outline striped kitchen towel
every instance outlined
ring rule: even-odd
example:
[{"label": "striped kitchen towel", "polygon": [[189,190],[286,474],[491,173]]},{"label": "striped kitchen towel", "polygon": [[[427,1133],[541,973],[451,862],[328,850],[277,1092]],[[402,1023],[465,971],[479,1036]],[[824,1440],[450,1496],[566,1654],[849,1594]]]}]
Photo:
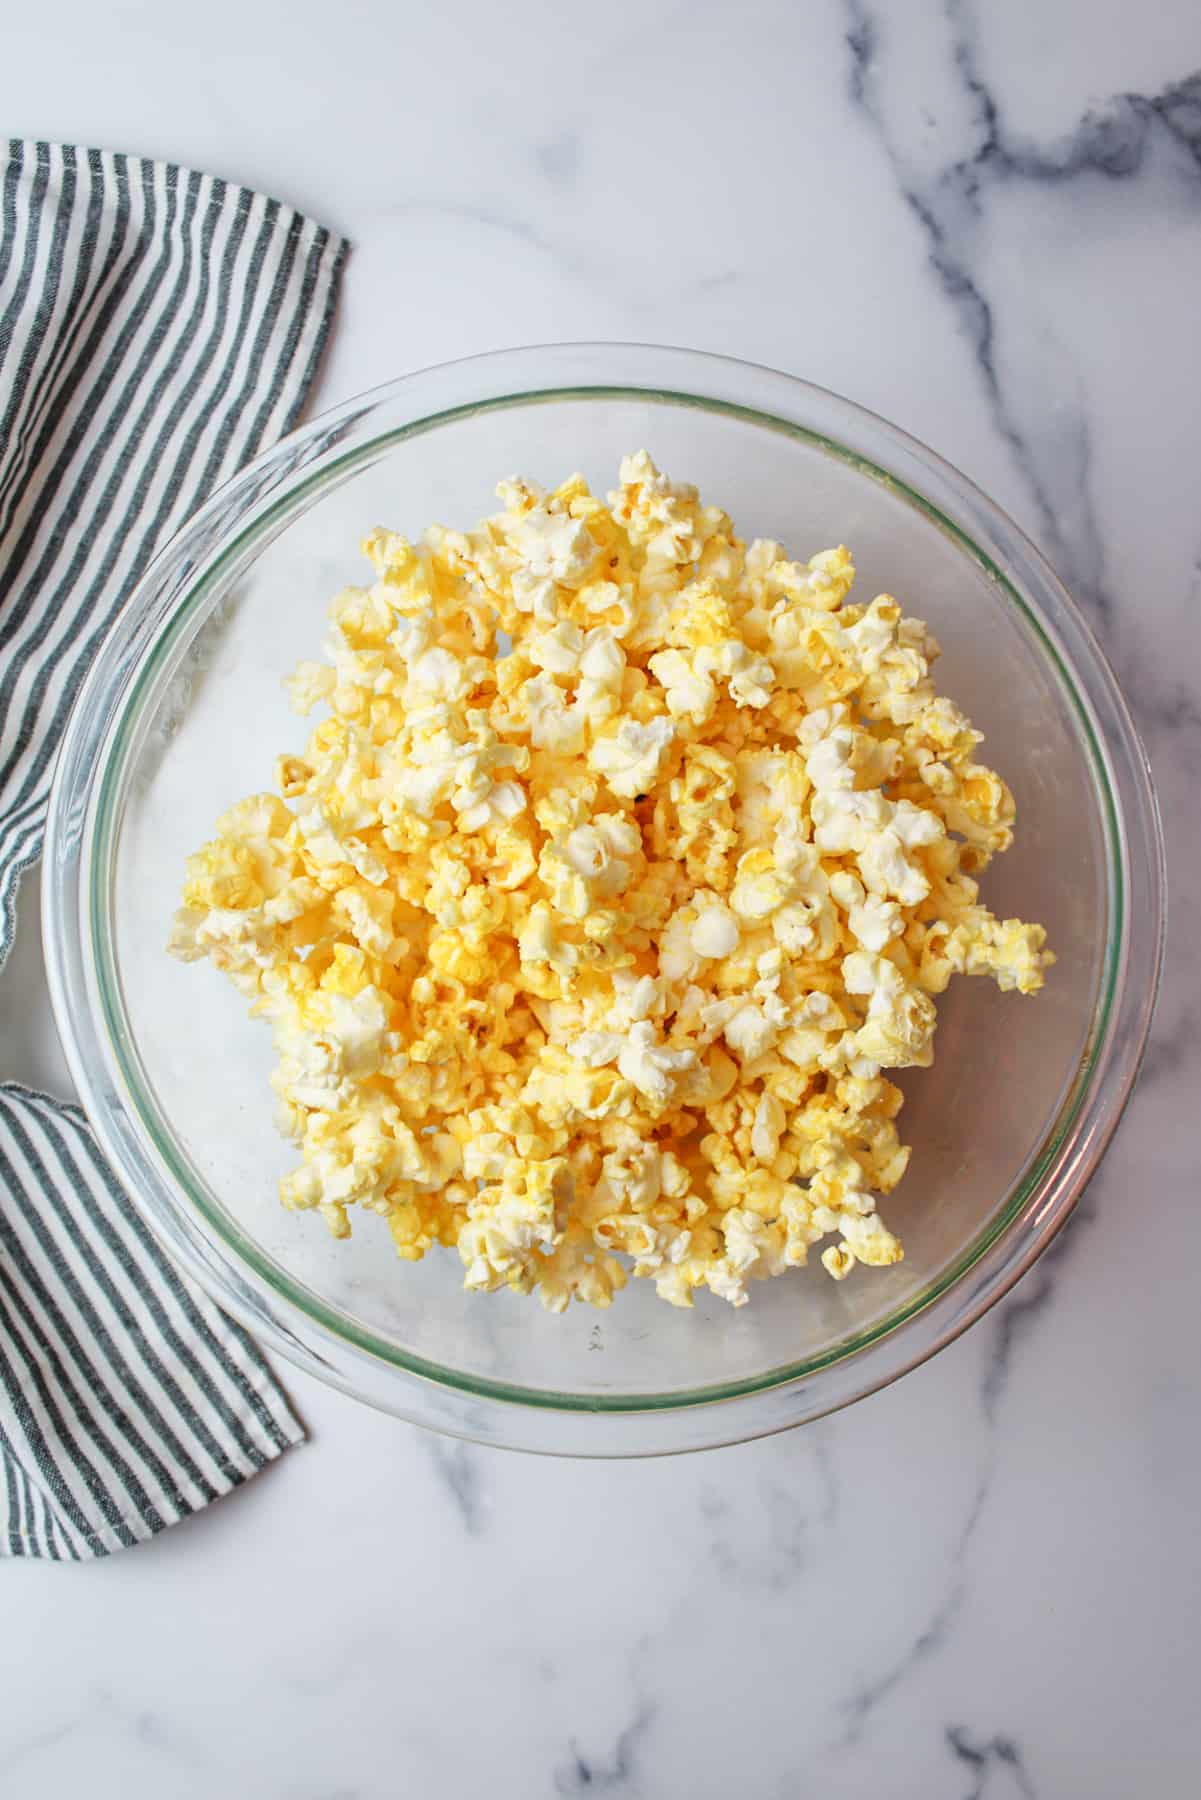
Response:
[{"label": "striped kitchen towel", "polygon": [[[98,643],[120,613],[147,561],[216,486],[292,424],[310,388],[328,331],[346,247],[340,239],[276,201],[198,172],[108,152],[16,140],[8,145],[0,197],[0,965],[12,942],[19,875],[40,857],[54,753],[73,699]],[[97,1556],[148,1537],[227,1491],[304,1434],[256,1346],[175,1270],[100,1157],[80,1111],[11,1084],[0,1085],[0,1553],[68,1559]]]}]

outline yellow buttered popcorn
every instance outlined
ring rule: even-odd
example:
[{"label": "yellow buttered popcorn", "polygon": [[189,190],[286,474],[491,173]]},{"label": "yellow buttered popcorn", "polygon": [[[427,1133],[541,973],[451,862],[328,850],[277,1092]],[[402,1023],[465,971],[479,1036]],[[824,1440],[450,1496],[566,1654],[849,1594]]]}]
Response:
[{"label": "yellow buttered popcorn", "polygon": [[280,1189],[286,1207],[319,1210],[336,1237],[349,1233],[352,1207],[382,1215],[400,1257],[415,1261],[436,1245],[458,1249],[468,1289],[534,1292],[555,1312],[577,1299],[605,1307],[632,1271],[680,1306],[702,1287],[738,1306],[755,1280],[804,1264],[813,1245],[833,1278],[903,1255],[877,1209],[909,1162],[895,1125],[902,1097],[884,1072],[932,1062],[937,996],[955,973],[988,973],[1004,989],[1037,992],[1052,959],[1041,926],[996,918],[980,904],[977,876],[1012,840],[1014,805],[1002,778],[975,760],[980,735],[930,680],[938,645],[889,595],[853,604],[851,556],[842,546],[798,563],[773,541],[741,542],[725,513],[663,476],[644,451],[626,459],[606,504],[576,475],[549,493],[519,478],[500,484],[501,511],[467,534],[433,527],[418,544],[379,529],[363,545],[375,579],[334,599],[327,661],[302,663],[287,684],[296,710],[327,709],[302,755],[278,759],[274,793],[239,801],[190,861],[169,948],[186,961],[206,956],[235,981],[275,1033],[277,1124],[301,1155]]}]

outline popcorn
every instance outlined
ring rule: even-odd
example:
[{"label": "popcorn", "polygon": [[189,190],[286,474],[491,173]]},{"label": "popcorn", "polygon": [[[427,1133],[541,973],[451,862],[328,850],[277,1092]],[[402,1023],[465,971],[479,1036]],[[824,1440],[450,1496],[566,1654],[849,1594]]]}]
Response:
[{"label": "popcorn", "polygon": [[657,1109],[664,1109],[670,1104],[677,1087],[676,1076],[696,1065],[696,1053],[690,1049],[674,1050],[656,1040],[655,1028],[650,1022],[643,1020],[634,1024],[618,1055],[618,1067],[622,1075]]},{"label": "popcorn", "polygon": [[706,959],[720,959],[731,955],[737,947],[740,939],[740,929],[738,921],[732,912],[714,896],[711,902],[703,905],[689,934],[690,945],[697,955]]},{"label": "popcorn", "polygon": [[650,792],[655,785],[675,735],[674,724],[660,716],[644,724],[634,720],[624,720],[614,734],[596,739],[588,754],[589,766],[604,778],[614,794],[629,800]]},{"label": "popcorn", "polygon": [[902,1098],[884,1072],[932,1061],[936,997],[956,973],[989,974],[1002,989],[1036,993],[1052,960],[1041,927],[987,912],[975,878],[1013,838],[1014,802],[1002,778],[975,760],[981,737],[930,678],[938,644],[890,595],[851,605],[853,562],[843,546],[798,563],[766,539],[745,546],[726,515],[637,453],[605,504],[575,475],[549,493],[515,477],[499,486],[502,510],[468,533],[432,527],[418,544],[378,529],[363,544],[375,579],[335,597],[326,662],[303,662],[286,685],[297,712],[325,708],[303,755],[278,758],[275,794],[252,794],[219,819],[214,840],[191,857],[168,948],[183,960],[209,959],[235,982],[274,1033],[276,1121],[301,1158],[279,1189],[288,1209],[318,1212],[336,1238],[366,1212],[380,1215],[402,1260],[456,1248],[468,1290],[534,1292],[555,1313],[575,1300],[606,1307],[632,1273],[672,1305],[689,1306],[700,1289],[739,1307],[753,1283],[805,1264],[814,1245],[833,1280],[903,1254],[877,1210],[909,1162],[895,1125]]}]

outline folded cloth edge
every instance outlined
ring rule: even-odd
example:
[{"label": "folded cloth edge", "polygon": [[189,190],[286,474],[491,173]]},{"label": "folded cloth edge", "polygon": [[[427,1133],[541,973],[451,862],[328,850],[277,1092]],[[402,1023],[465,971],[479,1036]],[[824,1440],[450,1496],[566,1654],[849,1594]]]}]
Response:
[{"label": "folded cloth edge", "polygon": [[[16,1205],[0,1213],[0,1462],[7,1482],[7,1547],[0,1541],[0,1553],[61,1558],[99,1555],[146,1540],[225,1495],[306,1437],[305,1427],[247,1330],[220,1310],[171,1258],[102,1158],[82,1109],[14,1082],[0,1083],[0,1174],[11,1185]],[[104,1257],[96,1255],[98,1241],[82,1231],[76,1240],[73,1203],[80,1200],[80,1223],[105,1207]],[[28,1159],[55,1156],[58,1176],[52,1184],[34,1184]],[[115,1379],[99,1398],[90,1377],[104,1347],[102,1373]],[[152,1501],[128,1495],[158,1467]],[[100,1499],[108,1522],[86,1525],[79,1505],[90,1511]],[[91,1508],[79,1482],[79,1458],[90,1465]],[[171,1445],[187,1441],[186,1455],[172,1457]]]}]

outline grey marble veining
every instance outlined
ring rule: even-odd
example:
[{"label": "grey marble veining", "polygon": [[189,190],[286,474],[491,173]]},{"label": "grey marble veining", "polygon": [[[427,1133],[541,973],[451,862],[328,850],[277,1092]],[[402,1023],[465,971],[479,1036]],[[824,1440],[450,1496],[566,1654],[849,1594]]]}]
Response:
[{"label": "grey marble veining", "polygon": [[[1164,808],[1172,885],[1171,972],[1139,1092],[1076,1217],[1035,1271],[969,1335],[890,1390],[801,1433],[703,1457],[631,1465],[557,1464],[424,1437],[291,1376],[314,1443],[208,1513],[131,1555],[76,1569],[6,1566],[0,1650],[0,1792],[9,1800],[64,1796],[384,1800],[402,1794],[783,1800],[1057,1800],[1191,1797],[1201,1785],[1194,1719],[1201,1572],[1196,1313],[1201,848],[1201,520],[1196,362],[1201,271],[1201,14],[1191,2],[1134,9],[1079,0],[888,0],[615,5],[596,17],[533,3],[398,11],[371,0],[334,20],[317,4],[105,14],[66,1],[7,23],[0,92],[10,129],[167,155],[266,186],[348,230],[356,246],[321,398],[329,404],[404,369],[506,343],[598,335],[691,343],[792,369],[894,417],[970,473],[1030,530],[1081,602],[1117,669],[1149,747]],[[0,986],[5,1071],[58,1082],[27,895],[15,957]]]}]

